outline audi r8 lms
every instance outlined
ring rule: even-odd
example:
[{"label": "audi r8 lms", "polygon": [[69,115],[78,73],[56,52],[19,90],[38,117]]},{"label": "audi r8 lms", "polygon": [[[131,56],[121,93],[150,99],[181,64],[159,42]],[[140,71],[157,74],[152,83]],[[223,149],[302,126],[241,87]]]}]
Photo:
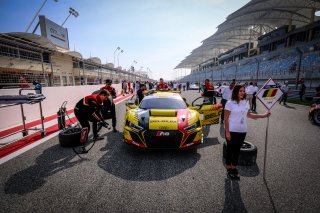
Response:
[{"label": "audi r8 lms", "polygon": [[201,104],[188,107],[185,101],[178,93],[166,92],[156,92],[145,97],[142,101],[139,106],[134,105],[133,101],[130,101],[126,104],[129,109],[126,113],[123,135],[124,142],[144,149],[185,149],[193,147],[203,142],[202,126],[206,125],[217,124],[221,113],[222,107],[221,105],[207,105]]}]

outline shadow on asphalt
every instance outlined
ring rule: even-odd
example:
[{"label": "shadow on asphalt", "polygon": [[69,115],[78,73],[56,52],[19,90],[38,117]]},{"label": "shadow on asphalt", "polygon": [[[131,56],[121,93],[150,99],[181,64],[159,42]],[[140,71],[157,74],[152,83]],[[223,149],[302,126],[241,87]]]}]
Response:
[{"label": "shadow on asphalt", "polygon": [[290,109],[295,109],[296,111],[296,108],[292,106],[286,105],[283,106]]},{"label": "shadow on asphalt", "polygon": [[203,131],[202,129],[203,133],[202,131],[203,134],[203,137],[206,138],[208,137],[210,130],[210,124],[209,126],[207,125],[208,126],[203,126]]},{"label": "shadow on asphalt", "polygon": [[223,213],[236,212],[238,213],[247,212],[247,211],[244,204],[242,199],[239,184],[237,180],[233,181],[227,178],[225,180],[225,198],[224,207],[222,211]]},{"label": "shadow on asphalt", "polygon": [[36,158],[35,165],[32,166],[20,171],[9,178],[9,179],[5,184],[5,194],[18,194],[22,195],[34,191],[38,189],[45,184],[46,181],[45,178],[63,170],[71,167],[85,160],[82,159],[74,160],[73,159],[76,155],[71,148],[63,148],[58,144],[45,150],[40,156]]},{"label": "shadow on asphalt", "polygon": [[208,138],[204,138],[203,143],[203,144],[198,145],[197,149],[203,148],[209,146],[215,145],[219,145],[220,143],[218,139],[219,138],[213,137],[206,137]]},{"label": "shadow on asphalt", "polygon": [[122,140],[123,134],[120,132],[116,133],[110,132],[107,135],[107,145],[99,150],[107,152],[98,161],[98,166],[114,176],[127,180],[136,181],[147,181],[164,180],[175,176],[195,166],[200,159],[201,155],[195,150],[188,150],[184,151],[176,150],[142,150],[123,143]]},{"label": "shadow on asphalt", "polygon": [[[259,175],[260,174],[260,170],[257,164],[255,164],[251,166],[244,166],[238,165],[237,168],[240,175],[240,176],[247,177],[254,177]],[[225,168],[226,168],[225,158],[223,156],[222,158],[222,162]]]},{"label": "shadow on asphalt", "polygon": [[221,138],[225,138],[225,131],[224,124],[220,124],[219,132],[221,137]]}]

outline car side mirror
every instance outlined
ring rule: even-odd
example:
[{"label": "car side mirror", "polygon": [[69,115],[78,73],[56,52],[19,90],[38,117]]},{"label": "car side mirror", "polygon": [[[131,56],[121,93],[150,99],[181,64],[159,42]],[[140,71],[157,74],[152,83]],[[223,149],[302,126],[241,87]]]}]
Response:
[{"label": "car side mirror", "polygon": [[203,106],[190,106],[187,108],[194,110],[198,110]]}]

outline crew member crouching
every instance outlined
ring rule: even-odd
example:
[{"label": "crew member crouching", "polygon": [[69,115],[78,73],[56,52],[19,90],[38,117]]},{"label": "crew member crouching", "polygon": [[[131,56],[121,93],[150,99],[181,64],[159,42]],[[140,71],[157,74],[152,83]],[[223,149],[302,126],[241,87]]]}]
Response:
[{"label": "crew member crouching", "polygon": [[100,90],[99,94],[93,94],[85,97],[79,101],[76,105],[74,109],[74,113],[75,115],[82,127],[81,139],[80,144],[85,144],[86,143],[88,139],[88,135],[90,130],[90,126],[89,121],[93,122],[93,139],[96,140],[104,139],[98,135],[97,128],[97,122],[100,122],[101,125],[107,127],[108,125],[103,119],[101,114],[100,112],[103,102],[108,99],[108,92],[104,90]]}]

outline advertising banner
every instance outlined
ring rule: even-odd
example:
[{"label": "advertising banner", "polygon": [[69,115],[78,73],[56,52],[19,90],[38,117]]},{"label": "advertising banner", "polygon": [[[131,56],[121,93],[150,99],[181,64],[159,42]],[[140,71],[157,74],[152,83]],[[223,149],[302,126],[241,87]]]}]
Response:
[{"label": "advertising banner", "polygon": [[67,29],[62,27],[61,26],[46,18],[44,17],[46,16],[39,16],[39,20],[41,32],[41,36],[44,36],[54,44],[65,49],[69,50],[69,46],[68,33]]}]

